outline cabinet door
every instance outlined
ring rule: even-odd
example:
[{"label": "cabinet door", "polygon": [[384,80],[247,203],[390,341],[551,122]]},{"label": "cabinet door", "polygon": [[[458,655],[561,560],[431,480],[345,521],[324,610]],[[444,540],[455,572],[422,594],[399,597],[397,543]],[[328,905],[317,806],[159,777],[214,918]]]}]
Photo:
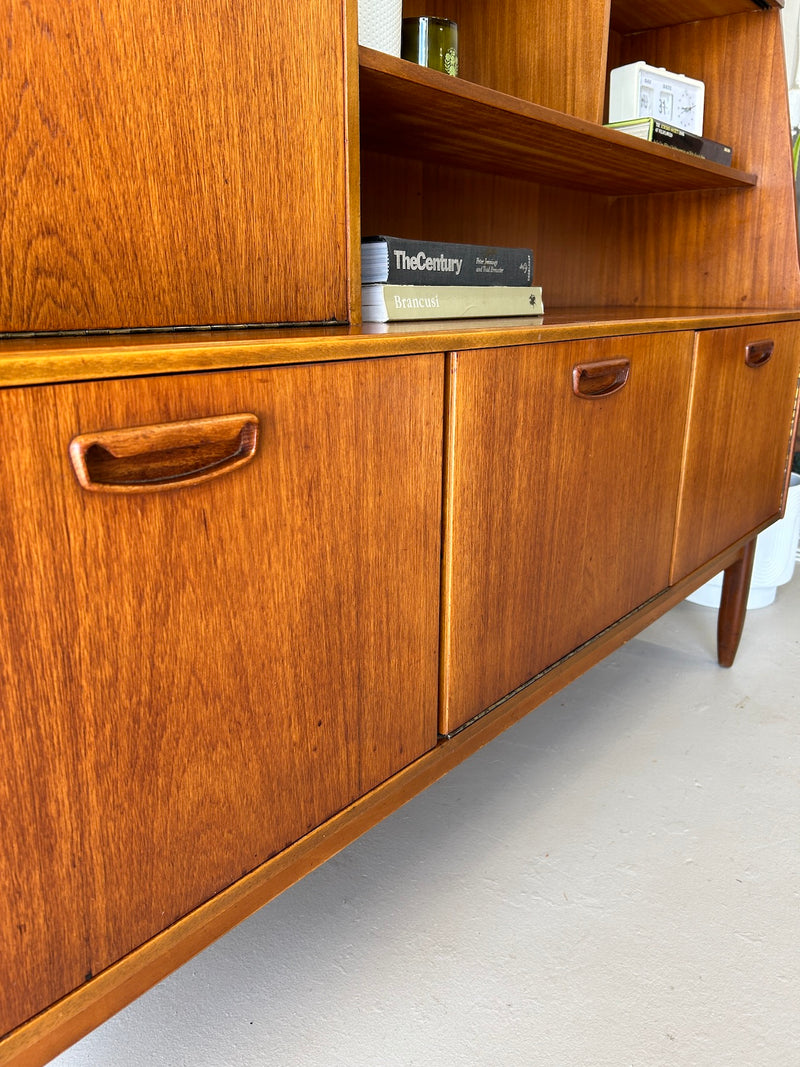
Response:
[{"label": "cabinet door", "polygon": [[667,586],[691,362],[692,335],[680,333],[459,353],[452,361],[445,559],[445,614],[442,729],[449,733]]},{"label": "cabinet door", "polygon": [[[0,561],[0,721],[4,754],[0,769],[0,974],[0,1029],[4,1032],[68,992],[417,757],[436,742],[443,356],[434,356],[9,390],[0,393],[2,427]],[[96,431],[114,431],[84,449],[90,488],[82,488],[71,468],[67,447],[77,434],[93,443]],[[247,462],[250,430],[227,441],[224,416],[255,415],[261,437]],[[114,491],[124,484],[156,488],[159,477],[178,481],[163,491]],[[223,472],[197,484],[179,484],[186,471]],[[148,425],[142,433],[115,432]]]},{"label": "cabinet door", "polygon": [[698,334],[693,379],[691,408],[672,577],[675,582],[781,511],[800,358],[800,323],[781,323],[706,331]]},{"label": "cabinet door", "polygon": [[0,0],[0,22],[4,44],[0,97],[0,331],[48,331],[219,324],[348,321],[348,205],[343,33],[344,5],[338,0],[270,0],[232,3],[228,0],[136,0],[135,4],[89,0]]}]

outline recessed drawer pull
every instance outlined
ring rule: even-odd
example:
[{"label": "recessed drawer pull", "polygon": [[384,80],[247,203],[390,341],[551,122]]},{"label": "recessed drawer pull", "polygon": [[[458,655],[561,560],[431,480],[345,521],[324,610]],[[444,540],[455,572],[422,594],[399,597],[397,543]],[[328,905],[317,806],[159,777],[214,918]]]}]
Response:
[{"label": "recessed drawer pull", "polygon": [[198,484],[236,469],[251,459],[256,451],[259,419],[253,414],[241,413],[183,421],[126,428],[79,435],[70,442],[69,455],[80,486],[90,491],[127,493],[148,492]]},{"label": "recessed drawer pull", "polygon": [[630,362],[626,357],[587,364],[578,364],[574,366],[572,374],[572,386],[574,394],[579,397],[590,399],[611,395],[619,390],[627,383],[630,371]]},{"label": "recessed drawer pull", "polygon": [[762,366],[768,362],[772,356],[774,351],[774,340],[763,340],[765,341],[754,342],[747,345],[745,351],[745,362],[748,367],[755,368]]}]

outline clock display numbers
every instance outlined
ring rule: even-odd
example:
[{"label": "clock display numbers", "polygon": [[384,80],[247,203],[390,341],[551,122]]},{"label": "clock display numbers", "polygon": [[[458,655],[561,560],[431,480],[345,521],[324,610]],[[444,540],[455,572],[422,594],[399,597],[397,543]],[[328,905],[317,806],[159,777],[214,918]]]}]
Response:
[{"label": "clock display numbers", "polygon": [[642,117],[650,117],[699,135],[703,133],[704,82],[655,67],[640,61],[611,71],[609,105],[609,123]]}]

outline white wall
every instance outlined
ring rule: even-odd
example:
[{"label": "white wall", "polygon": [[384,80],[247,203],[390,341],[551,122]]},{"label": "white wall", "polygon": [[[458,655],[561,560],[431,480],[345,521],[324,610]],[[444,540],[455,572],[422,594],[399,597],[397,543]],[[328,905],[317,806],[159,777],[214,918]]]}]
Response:
[{"label": "white wall", "polygon": [[800,0],[785,0],[785,6],[782,12],[782,20],[789,91],[790,114],[793,138],[800,132]]}]

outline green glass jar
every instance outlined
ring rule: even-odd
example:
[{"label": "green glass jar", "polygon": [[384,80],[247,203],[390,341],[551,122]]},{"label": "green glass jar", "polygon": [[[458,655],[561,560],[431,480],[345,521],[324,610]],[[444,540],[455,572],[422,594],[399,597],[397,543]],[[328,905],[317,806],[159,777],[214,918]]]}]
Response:
[{"label": "green glass jar", "polygon": [[456,22],[441,18],[425,16],[402,19],[402,33],[401,54],[402,58],[454,76],[458,74],[458,28]]}]

